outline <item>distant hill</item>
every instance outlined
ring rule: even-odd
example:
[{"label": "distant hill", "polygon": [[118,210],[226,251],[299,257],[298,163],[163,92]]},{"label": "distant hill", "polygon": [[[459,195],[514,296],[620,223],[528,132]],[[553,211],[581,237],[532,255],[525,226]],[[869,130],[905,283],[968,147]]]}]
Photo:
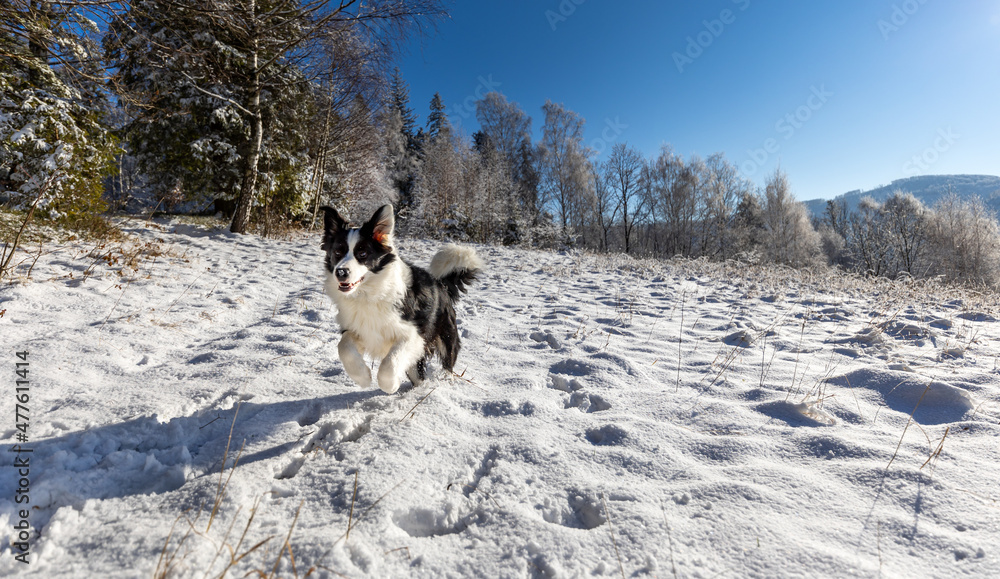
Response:
[{"label": "distant hill", "polygon": [[[948,193],[949,187],[958,195],[964,197],[980,196],[996,213],[1000,214],[1000,177],[985,175],[927,175],[896,180],[889,184],[866,191],[856,190],[840,195],[834,199],[846,199],[849,210],[854,210],[862,198],[871,197],[877,201],[884,201],[896,190],[911,193],[929,207],[934,205],[940,198]],[[827,199],[815,199],[803,202],[814,216],[820,216],[826,208]]]}]

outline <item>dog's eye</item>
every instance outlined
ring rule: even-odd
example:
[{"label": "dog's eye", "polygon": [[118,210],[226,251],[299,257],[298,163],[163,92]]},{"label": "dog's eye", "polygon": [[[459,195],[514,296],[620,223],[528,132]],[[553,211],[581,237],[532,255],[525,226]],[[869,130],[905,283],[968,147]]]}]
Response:
[{"label": "dog's eye", "polygon": [[365,260],[367,257],[367,252],[363,251],[361,251],[356,253],[356,258],[359,260]]}]

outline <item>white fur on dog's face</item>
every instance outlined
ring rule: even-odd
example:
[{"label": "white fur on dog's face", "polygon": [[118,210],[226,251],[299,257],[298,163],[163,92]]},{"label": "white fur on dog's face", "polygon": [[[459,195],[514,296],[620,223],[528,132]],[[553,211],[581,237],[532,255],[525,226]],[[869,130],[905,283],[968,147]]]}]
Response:
[{"label": "white fur on dog's face", "polygon": [[361,238],[360,232],[356,228],[348,231],[347,240],[348,249],[346,254],[340,261],[336,263],[334,271],[338,269],[346,268],[349,272],[349,278],[345,281],[337,280],[338,288],[342,295],[352,295],[355,291],[365,280],[368,269],[358,258],[355,254],[355,250]]}]

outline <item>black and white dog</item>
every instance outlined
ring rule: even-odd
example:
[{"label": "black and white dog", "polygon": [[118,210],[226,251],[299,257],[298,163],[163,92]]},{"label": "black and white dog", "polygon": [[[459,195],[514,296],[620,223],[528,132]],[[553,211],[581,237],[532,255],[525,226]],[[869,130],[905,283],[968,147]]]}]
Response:
[{"label": "black and white dog", "polygon": [[371,386],[372,376],[364,355],[381,361],[377,375],[378,387],[386,393],[396,393],[405,374],[416,386],[425,378],[427,362],[436,353],[445,369],[452,371],[460,348],[454,304],[484,266],[473,249],[450,245],[435,254],[428,271],[404,262],[395,252],[393,237],[394,225],[393,207],[385,204],[362,227],[352,227],[332,207],[321,207],[325,214],[322,248],[326,251],[325,266],[327,271],[325,290],[338,308],[337,319],[343,333],[339,346],[339,356],[348,375],[362,387]]}]

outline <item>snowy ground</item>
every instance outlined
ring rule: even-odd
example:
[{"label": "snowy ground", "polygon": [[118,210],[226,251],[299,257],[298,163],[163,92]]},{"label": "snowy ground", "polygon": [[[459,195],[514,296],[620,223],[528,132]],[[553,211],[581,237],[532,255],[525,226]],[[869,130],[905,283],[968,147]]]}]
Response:
[{"label": "snowy ground", "polygon": [[[44,577],[220,576],[241,577],[258,570],[265,575],[339,577],[551,577],[1000,576],[1000,330],[992,298],[931,291],[919,286],[704,263],[662,264],[624,259],[479,247],[488,271],[458,308],[463,344],[455,376],[439,374],[420,387],[389,396],[354,386],[337,360],[335,310],[323,292],[319,236],[278,242],[166,223],[147,231],[139,222],[126,225],[134,240],[102,247],[70,242],[39,258],[29,278],[0,288],[0,349],[6,374],[0,434],[5,450],[15,443],[15,351],[30,351],[30,565],[15,562],[10,550],[19,508],[13,453],[5,453],[0,488],[0,573]],[[425,265],[439,244],[402,239],[403,257]],[[128,254],[155,240],[159,255],[129,262]]]}]

